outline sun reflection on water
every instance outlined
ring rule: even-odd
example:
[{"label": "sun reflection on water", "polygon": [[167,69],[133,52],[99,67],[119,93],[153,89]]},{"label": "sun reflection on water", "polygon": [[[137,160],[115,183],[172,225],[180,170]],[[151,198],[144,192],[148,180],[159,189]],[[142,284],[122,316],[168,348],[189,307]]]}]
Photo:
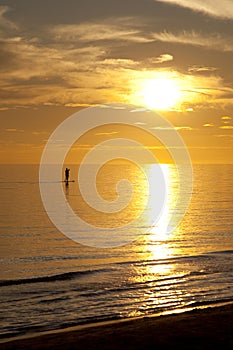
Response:
[{"label": "sun reflection on water", "polygon": [[[177,214],[177,198],[179,189],[178,172],[175,165],[162,164],[161,167],[165,181],[166,189],[166,201],[161,215],[158,221],[141,239],[140,246],[143,252],[140,258],[140,262],[136,265],[131,278],[132,282],[145,286],[145,288],[140,296],[141,303],[144,313],[150,313],[154,310],[171,310],[178,307],[183,307],[185,298],[188,298],[188,294],[182,289],[182,284],[185,280],[186,271],[183,266],[179,265],[174,258],[180,255],[179,246],[176,242],[180,240],[182,235],[182,228],[176,228],[172,233],[167,233],[167,228],[172,215]],[[152,205],[149,209],[149,214],[153,216],[153,202],[156,201],[156,187],[158,184],[154,183],[155,190],[150,193],[153,197],[151,201]],[[148,177],[155,178],[154,173],[159,170],[156,165],[151,165],[148,169]],[[140,314],[140,307],[138,311]]]},{"label": "sun reflection on water", "polygon": [[[145,272],[140,271],[137,278],[137,282],[144,280],[150,276],[167,276],[173,272],[173,265],[169,262],[166,261],[178,253],[176,248],[174,246],[174,237],[177,232],[167,233],[167,228],[171,215],[174,213],[178,190],[178,177],[175,165],[161,164],[160,166],[163,172],[167,192],[165,204],[161,215],[158,222],[152,227],[150,229],[147,234],[141,238],[143,249],[144,250],[143,259],[146,262],[144,266]],[[151,165],[148,170],[148,176],[154,179],[154,174],[157,170],[156,165]],[[156,188],[157,184],[155,182],[155,191],[152,191],[152,204],[156,199]],[[152,206],[149,210],[149,215],[154,215]]]},{"label": "sun reflection on water", "polygon": [[[167,233],[167,229],[168,225],[171,215],[175,215],[175,207],[177,198],[178,188],[178,183],[177,178],[178,180],[177,170],[175,165],[161,164],[160,166],[162,170],[165,182],[166,190],[166,198],[164,206],[160,217],[157,223],[151,228],[147,237],[149,244],[154,247],[153,251],[154,257],[158,259],[164,258],[168,255],[166,251],[167,250],[162,247],[166,246],[166,242],[172,237],[173,233]],[[149,176],[154,177],[155,166],[154,168],[153,164],[150,168]],[[153,215],[153,208],[150,208],[150,215]],[[156,197],[154,197],[152,203],[156,201]],[[156,251],[158,256],[155,256]],[[155,187],[158,184],[154,184]]]},{"label": "sun reflection on water", "polygon": [[[150,231],[154,238],[161,240],[166,240],[167,236],[167,229],[170,218],[174,210],[177,198],[178,186],[177,178],[178,180],[177,170],[175,166],[176,165],[162,164],[160,166],[162,170],[165,182],[166,190],[167,195],[164,207],[160,218],[157,224]],[[150,176],[154,178],[154,166],[152,165],[150,169]],[[156,198],[153,199],[156,201]]]}]

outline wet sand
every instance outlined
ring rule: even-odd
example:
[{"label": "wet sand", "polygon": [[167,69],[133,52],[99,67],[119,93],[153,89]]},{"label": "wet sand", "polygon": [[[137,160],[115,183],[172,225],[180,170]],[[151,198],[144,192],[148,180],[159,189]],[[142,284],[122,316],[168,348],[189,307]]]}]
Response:
[{"label": "wet sand", "polygon": [[82,327],[75,327],[21,338],[0,344],[2,350],[11,349],[18,350],[59,349],[82,349],[87,350],[91,349],[112,350],[118,349],[122,350],[125,349],[135,350],[140,349],[146,350],[155,349],[214,349],[233,349],[233,304],[227,305],[195,310],[183,313],[163,316],[148,317],[118,322],[117,321]]}]

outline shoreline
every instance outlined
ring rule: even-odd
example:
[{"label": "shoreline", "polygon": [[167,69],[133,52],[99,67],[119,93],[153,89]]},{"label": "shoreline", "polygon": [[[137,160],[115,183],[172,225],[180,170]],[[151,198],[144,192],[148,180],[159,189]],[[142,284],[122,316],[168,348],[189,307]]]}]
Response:
[{"label": "shoreline", "polygon": [[85,347],[86,350],[91,349],[151,349],[205,349],[220,346],[224,349],[233,349],[233,302],[228,303],[191,308],[186,311],[178,310],[172,313],[160,314],[129,319],[115,320],[83,325],[31,334],[0,340],[0,346],[2,350],[25,349],[33,349],[37,350],[44,349],[74,349]]}]

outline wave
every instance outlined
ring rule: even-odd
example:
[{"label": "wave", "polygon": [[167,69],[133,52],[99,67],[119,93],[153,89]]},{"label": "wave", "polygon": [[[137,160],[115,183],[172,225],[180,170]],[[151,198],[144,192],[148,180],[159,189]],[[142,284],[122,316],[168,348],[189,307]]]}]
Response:
[{"label": "wave", "polygon": [[209,252],[205,253],[210,255],[213,254],[213,255],[218,254],[233,254],[233,250],[222,250],[218,251]]},{"label": "wave", "polygon": [[47,276],[36,277],[20,279],[12,280],[1,280],[0,283],[0,287],[6,286],[17,285],[27,284],[43,282],[48,282],[61,281],[70,280],[88,275],[94,274],[99,272],[103,272],[110,269],[97,269],[95,270],[88,270],[72,272],[65,273]]},{"label": "wave", "polygon": [[[178,264],[185,261],[189,262],[194,260],[201,259],[205,260],[206,259],[214,258],[215,255],[226,254],[224,255],[233,254],[233,250],[224,250],[226,251],[205,252],[204,254],[187,256],[179,256],[168,258],[163,259],[135,260],[116,262],[108,264],[108,267],[104,267],[96,269],[92,269],[70,272],[52,275],[19,279],[0,280],[0,287],[6,286],[27,284],[43,282],[52,282],[70,280],[81,277],[93,274],[111,271],[118,266],[130,266],[141,267],[159,265],[174,264]],[[213,272],[202,270],[196,271],[191,271],[187,274],[183,274],[178,277],[176,276],[161,278],[155,280],[158,282],[163,282],[168,280],[187,278],[188,276],[192,277],[211,274]]]}]

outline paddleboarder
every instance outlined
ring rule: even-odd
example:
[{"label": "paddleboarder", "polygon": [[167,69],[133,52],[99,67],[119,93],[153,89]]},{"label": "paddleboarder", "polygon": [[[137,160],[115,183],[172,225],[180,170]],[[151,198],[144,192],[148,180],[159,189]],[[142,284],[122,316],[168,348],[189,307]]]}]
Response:
[{"label": "paddleboarder", "polygon": [[68,185],[69,180],[69,176],[70,170],[71,169],[67,168],[65,170],[65,180]]}]

